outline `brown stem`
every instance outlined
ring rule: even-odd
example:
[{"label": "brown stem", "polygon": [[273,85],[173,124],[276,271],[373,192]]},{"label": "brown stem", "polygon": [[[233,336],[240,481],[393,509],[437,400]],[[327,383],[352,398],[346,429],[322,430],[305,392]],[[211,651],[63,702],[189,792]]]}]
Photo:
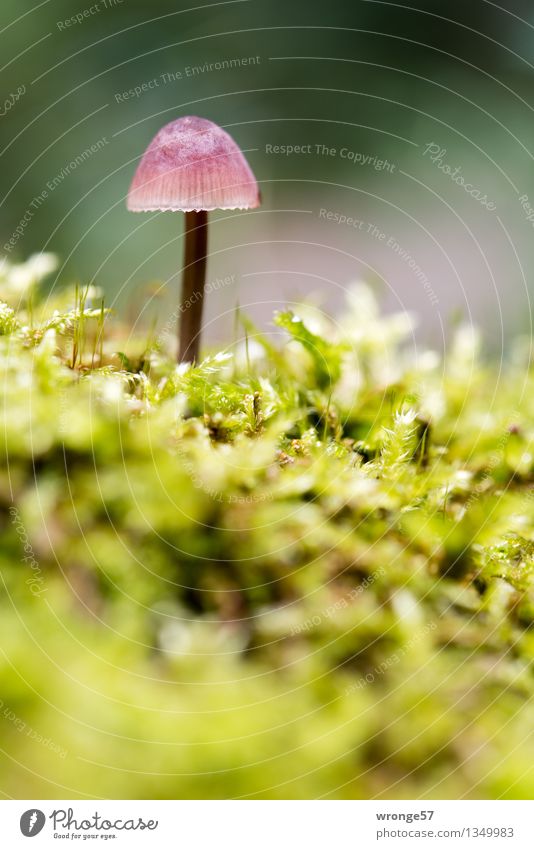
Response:
[{"label": "brown stem", "polygon": [[207,211],[202,211],[185,212],[185,240],[184,261],[179,326],[179,345],[178,362],[197,362],[199,358],[200,337],[207,256]]}]

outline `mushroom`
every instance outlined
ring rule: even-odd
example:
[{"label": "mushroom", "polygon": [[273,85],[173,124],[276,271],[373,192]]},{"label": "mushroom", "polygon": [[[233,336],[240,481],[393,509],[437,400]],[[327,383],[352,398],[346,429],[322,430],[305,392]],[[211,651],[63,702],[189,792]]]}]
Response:
[{"label": "mushroom", "polygon": [[172,121],[160,129],[147,148],[136,171],[127,197],[127,208],[131,211],[181,211],[185,213],[185,242],[179,326],[178,362],[193,362],[198,361],[207,253],[207,212],[216,209],[223,210],[257,208],[261,202],[256,180],[242,152],[229,134],[211,121],[198,117],[188,116]]}]

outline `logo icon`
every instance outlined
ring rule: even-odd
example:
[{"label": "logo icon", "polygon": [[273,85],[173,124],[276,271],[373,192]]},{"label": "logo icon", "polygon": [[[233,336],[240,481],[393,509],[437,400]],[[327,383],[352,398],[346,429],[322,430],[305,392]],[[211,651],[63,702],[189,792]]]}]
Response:
[{"label": "logo icon", "polygon": [[23,835],[27,837],[32,837],[38,834],[43,828],[45,824],[46,818],[44,813],[38,809],[30,809],[23,813],[20,819],[20,829]]}]

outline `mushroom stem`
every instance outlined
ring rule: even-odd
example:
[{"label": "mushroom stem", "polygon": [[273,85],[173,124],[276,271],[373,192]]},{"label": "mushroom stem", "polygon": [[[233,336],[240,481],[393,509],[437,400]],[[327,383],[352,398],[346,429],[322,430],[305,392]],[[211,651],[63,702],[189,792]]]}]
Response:
[{"label": "mushroom stem", "polygon": [[207,256],[207,214],[205,210],[185,212],[185,239],[184,262],[182,284],[182,301],[180,309],[178,362],[197,362],[199,358],[200,337]]}]

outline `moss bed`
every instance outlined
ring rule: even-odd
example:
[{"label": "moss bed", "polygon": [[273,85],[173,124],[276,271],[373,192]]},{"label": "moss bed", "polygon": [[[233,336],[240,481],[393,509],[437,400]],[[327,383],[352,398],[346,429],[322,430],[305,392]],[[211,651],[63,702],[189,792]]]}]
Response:
[{"label": "moss bed", "polygon": [[175,366],[165,332],[144,340],[130,338],[94,299],[94,293],[65,287],[53,295],[40,294],[40,280],[49,269],[43,256],[0,270],[0,360],[2,375],[0,675],[1,791],[14,798],[531,798],[534,791],[532,728],[534,613],[533,379],[528,341],[514,345],[505,364],[485,361],[473,329],[459,327],[444,357],[415,345],[406,315],[382,315],[369,288],[352,289],[342,318],[332,320],[308,306],[274,316],[273,334],[262,335],[247,324],[244,341],[192,368]]}]

